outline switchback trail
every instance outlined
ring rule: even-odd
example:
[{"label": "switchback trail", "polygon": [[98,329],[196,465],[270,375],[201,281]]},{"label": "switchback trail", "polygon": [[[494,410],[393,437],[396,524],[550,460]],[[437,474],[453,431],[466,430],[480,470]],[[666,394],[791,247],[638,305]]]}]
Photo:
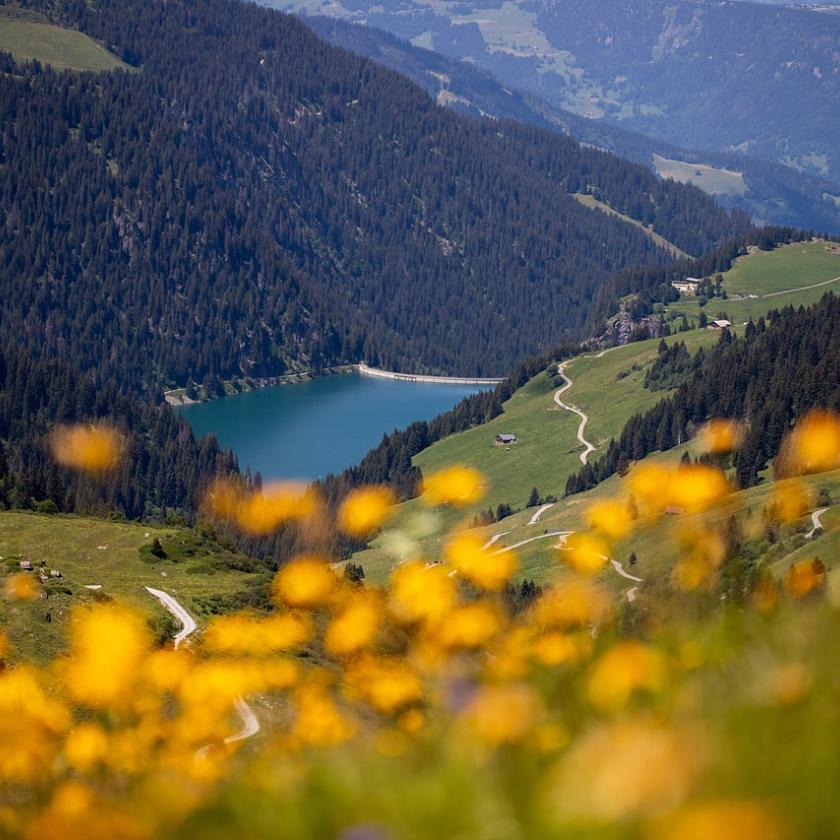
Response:
[{"label": "switchback trail", "polygon": [[[182,625],[182,629],[174,638],[174,647],[177,649],[183,641],[197,629],[197,624],[193,618],[179,602],[166,592],[150,587],[145,587],[146,591],[158,600]],[[260,723],[253,710],[242,697],[238,697],[235,702],[235,708],[243,723],[242,729],[238,732],[225,738],[224,743],[232,743],[252,737],[260,730]]]},{"label": "switchback trail", "polygon": [[817,529],[822,528],[822,516],[828,509],[828,507],[824,507],[814,511],[811,516],[813,528],[805,535],[806,540],[813,537]]},{"label": "switchback trail", "polygon": [[584,431],[589,419],[588,415],[579,409],[563,402],[560,398],[563,393],[573,386],[573,381],[565,374],[565,363],[558,364],[558,373],[567,383],[557,390],[554,395],[554,401],[560,408],[576,414],[581,418],[577,433],[577,438],[581,444],[585,447],[585,451],[581,453],[579,457],[582,464],[586,465],[589,454],[597,449],[583,435]]}]

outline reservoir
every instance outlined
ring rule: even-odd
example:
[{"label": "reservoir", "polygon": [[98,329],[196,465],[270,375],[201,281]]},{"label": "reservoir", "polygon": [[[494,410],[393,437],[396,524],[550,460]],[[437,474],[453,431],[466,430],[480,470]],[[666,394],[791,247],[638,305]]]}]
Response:
[{"label": "reservoir", "polygon": [[299,384],[274,386],[203,403],[182,406],[176,409],[191,425],[197,437],[213,432],[223,447],[230,447],[237,456],[242,470],[259,471],[265,479],[292,478],[315,479],[357,464],[369,450],[379,444],[383,435],[418,420],[429,420],[454,407],[462,398],[492,386],[417,383],[376,378],[351,373],[330,376]]}]

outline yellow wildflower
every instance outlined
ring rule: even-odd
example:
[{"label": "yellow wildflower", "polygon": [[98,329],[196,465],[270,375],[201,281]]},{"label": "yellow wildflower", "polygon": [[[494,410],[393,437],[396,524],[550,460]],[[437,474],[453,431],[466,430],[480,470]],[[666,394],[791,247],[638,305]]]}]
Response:
[{"label": "yellow wildflower", "polygon": [[412,561],[402,565],[396,569],[391,578],[391,609],[397,619],[407,623],[418,621],[438,621],[453,607],[456,597],[455,584],[443,565],[427,566],[422,561]]},{"label": "yellow wildflower", "polygon": [[742,442],[744,433],[743,425],[736,420],[719,418],[710,421],[701,431],[700,438],[704,449],[715,454],[723,454],[738,448]]},{"label": "yellow wildflower", "polygon": [[150,638],[144,621],[132,611],[119,607],[100,605],[87,610],[77,610],[73,617],[71,659],[66,663],[67,685],[74,697],[83,704],[95,707],[107,706],[118,702],[130,696],[142,662],[150,646]]},{"label": "yellow wildflower", "polygon": [[518,565],[516,557],[512,551],[490,552],[482,549],[482,539],[468,532],[462,532],[454,537],[447,545],[445,556],[450,565],[471,582],[484,589],[495,591],[503,588],[515,571]]},{"label": "yellow wildflower", "polygon": [[39,588],[35,578],[32,573],[20,573],[10,576],[6,581],[6,592],[9,597],[16,600],[22,600],[26,601],[36,599],[39,594]]},{"label": "yellow wildflower", "polygon": [[107,471],[119,463],[125,447],[125,441],[122,435],[114,429],[102,424],[90,425],[62,426],[56,429],[51,436],[51,444],[54,457],[61,464],[71,468],[94,473]]},{"label": "yellow wildflower", "polygon": [[480,602],[457,607],[450,611],[445,621],[440,625],[439,632],[440,641],[445,647],[456,648],[476,648],[486,644],[489,640],[501,630],[502,625],[499,613],[492,605]]},{"label": "yellow wildflower", "polygon": [[324,561],[316,557],[302,556],[291,561],[280,570],[274,580],[273,589],[276,599],[294,608],[312,608],[324,604],[336,587],[338,580],[334,573]]},{"label": "yellow wildflower", "polygon": [[707,840],[711,838],[718,840],[782,840],[787,834],[778,818],[763,806],[753,802],[719,800],[689,806],[654,824],[650,837],[659,840]]},{"label": "yellow wildflower", "polygon": [[824,565],[817,557],[796,562],[789,567],[784,579],[784,585],[786,590],[795,597],[800,598],[822,589],[825,585],[826,570]]},{"label": "yellow wildflower", "polygon": [[422,486],[422,498],[425,503],[432,506],[448,503],[456,505],[467,505],[479,500],[484,494],[483,477],[477,470],[462,466],[454,466],[439,471],[424,478]]},{"label": "yellow wildflower", "polygon": [[689,510],[702,510],[719,499],[730,491],[724,472],[714,468],[698,464],[694,465],[682,464],[672,474],[668,488],[668,495],[670,504]]},{"label": "yellow wildflower", "polygon": [[653,691],[661,689],[664,683],[665,673],[664,661],[661,654],[655,649],[633,641],[619,643],[603,654],[595,664],[588,683],[588,696],[593,705],[602,710],[617,711],[625,705],[634,691],[640,688]]},{"label": "yellow wildflower", "polygon": [[597,728],[579,739],[560,766],[549,788],[550,804],[561,819],[593,819],[608,822],[677,806],[690,794],[697,778],[702,759],[697,743],[679,732],[654,723],[642,721],[625,721]]},{"label": "yellow wildflower", "polygon": [[528,733],[540,713],[539,699],[533,690],[523,685],[515,684],[500,686],[486,686],[479,689],[462,714],[462,721],[467,731],[474,737],[491,746],[518,741]]},{"label": "yellow wildflower", "polygon": [[343,503],[339,511],[339,525],[345,532],[358,537],[365,537],[382,524],[396,500],[393,492],[389,487],[371,486],[357,489],[351,492]]},{"label": "yellow wildflower", "polygon": [[840,467],[840,417],[833,413],[825,411],[813,411],[798,422],[783,447],[781,460],[787,473],[816,473]]},{"label": "yellow wildflower", "polygon": [[380,606],[372,597],[359,596],[347,604],[336,616],[325,631],[324,647],[330,653],[336,656],[343,656],[354,653],[370,645],[375,638],[380,620]]},{"label": "yellow wildflower", "polygon": [[69,765],[73,768],[82,772],[87,773],[107,756],[109,747],[108,738],[104,730],[96,724],[81,724],[68,735],[64,748],[64,754]]},{"label": "yellow wildflower", "polygon": [[610,500],[591,504],[586,511],[585,517],[590,527],[606,536],[610,540],[620,540],[628,534],[633,526],[633,520],[627,505],[615,500]]},{"label": "yellow wildflower", "polygon": [[609,560],[609,546],[599,537],[590,533],[576,533],[570,535],[558,549],[562,558],[582,574],[591,575],[600,571]]}]

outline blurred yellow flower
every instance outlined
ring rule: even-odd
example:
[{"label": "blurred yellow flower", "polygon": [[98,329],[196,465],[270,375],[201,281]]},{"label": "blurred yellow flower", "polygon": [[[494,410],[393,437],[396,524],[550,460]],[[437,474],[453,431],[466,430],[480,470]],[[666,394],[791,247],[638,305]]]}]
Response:
[{"label": "blurred yellow flower", "polygon": [[774,482],[771,491],[771,509],[781,522],[788,523],[803,517],[806,513],[814,507],[814,497],[813,490],[801,480],[797,478],[790,478]]},{"label": "blurred yellow flower", "polygon": [[36,599],[39,595],[39,587],[33,574],[31,573],[20,573],[14,574],[7,578],[5,587],[7,596],[16,600],[22,600],[27,601]]},{"label": "blurred yellow flower", "polygon": [[788,835],[778,818],[762,805],[747,801],[719,800],[691,805],[664,819],[654,823],[649,834],[651,840],[716,840],[781,840]]},{"label": "blurred yellow flower", "polygon": [[632,469],[627,480],[628,486],[643,513],[651,513],[660,511],[669,504],[668,492],[670,481],[670,471],[661,466],[653,464],[639,464]]},{"label": "blurred yellow flower", "polygon": [[633,526],[633,520],[627,505],[615,500],[608,500],[590,505],[585,512],[585,518],[591,528],[601,533],[611,540],[620,540],[628,534]]},{"label": "blurred yellow flower", "polygon": [[512,684],[497,686],[493,685],[480,688],[461,714],[461,719],[466,729],[473,737],[490,746],[497,746],[505,743],[517,741],[526,736],[540,713],[540,705],[539,698],[533,690],[525,685]]},{"label": "blurred yellow flower", "polygon": [[125,448],[125,439],[117,430],[103,424],[81,425],[57,427],[52,434],[50,440],[53,455],[60,464],[71,468],[94,473],[104,472],[116,466],[121,459]]},{"label": "blurred yellow flower", "polygon": [[291,561],[282,568],[275,577],[273,587],[275,598],[290,607],[310,609],[324,604],[332,594],[339,580],[327,563],[319,558],[310,556],[301,556]]},{"label": "blurred yellow flower", "polygon": [[372,596],[358,595],[341,610],[327,627],[324,638],[324,647],[330,653],[336,656],[346,656],[367,647],[374,641],[380,622],[380,605]]},{"label": "blurred yellow flower", "polygon": [[736,420],[719,418],[712,420],[703,427],[700,434],[701,444],[705,450],[717,454],[723,454],[731,451],[739,447],[743,439],[744,432],[742,424]]},{"label": "blurred yellow flower", "polygon": [[312,634],[311,622],[306,616],[293,613],[279,613],[261,619],[245,614],[234,614],[214,618],[202,635],[202,642],[206,649],[217,653],[261,655],[296,648],[308,641]]},{"label": "blurred yellow flower", "polygon": [[609,559],[609,548],[606,542],[595,534],[587,533],[574,533],[569,536],[557,550],[563,560],[570,564],[574,569],[582,574],[589,575],[596,574],[605,566]]},{"label": "blurred yellow flower", "polygon": [[434,473],[424,478],[422,486],[422,498],[425,503],[432,506],[448,503],[456,505],[467,505],[479,500],[484,495],[484,480],[482,475],[475,469],[463,466],[453,466]]},{"label": "blurred yellow flower", "polygon": [[456,599],[455,584],[444,566],[439,565],[427,566],[422,561],[411,561],[398,567],[391,576],[390,598],[391,611],[398,620],[408,623],[419,621],[435,622],[443,618],[453,606]]},{"label": "blurred yellow flower", "polygon": [[711,587],[717,578],[718,571],[726,556],[726,543],[720,532],[697,527],[686,527],[680,530],[678,537],[681,549],[679,558],[673,569],[672,575],[675,585],[684,592],[688,592]]},{"label": "blurred yellow flower", "polygon": [[68,688],[77,700],[88,707],[103,707],[118,703],[130,697],[142,663],[150,647],[150,638],[144,620],[135,613],[125,608],[108,605],[98,605],[88,609],[78,609],[74,612],[71,635],[71,657],[64,663]]},{"label": "blurred yellow flower", "polygon": [[702,765],[702,759],[698,743],[677,731],[652,722],[629,720],[603,726],[580,737],[560,764],[548,789],[549,803],[561,820],[582,818],[606,822],[657,812],[678,805],[691,793]]},{"label": "blurred yellow flower", "polygon": [[346,532],[356,537],[366,537],[384,522],[396,500],[394,493],[390,488],[382,486],[370,486],[357,489],[349,494],[339,509],[338,519],[340,527]]},{"label": "blurred yellow flower", "polygon": [[823,588],[826,580],[826,570],[824,564],[817,558],[811,558],[796,562],[789,567],[784,579],[784,585],[787,592],[797,598],[804,597]]},{"label": "blurred yellow flower", "polygon": [[511,551],[493,552],[482,549],[482,540],[474,534],[467,532],[461,532],[448,542],[445,551],[445,557],[449,564],[472,583],[484,589],[495,591],[503,588],[514,573],[518,565],[516,555]]},{"label": "blurred yellow flower", "polygon": [[682,464],[671,474],[668,489],[668,498],[671,505],[688,510],[702,510],[731,491],[725,475],[721,470],[698,464]]},{"label": "blurred yellow flower", "polygon": [[591,634],[585,632],[567,633],[555,632],[545,634],[534,641],[534,655],[542,664],[553,667],[568,663],[575,663],[588,656],[594,647]]},{"label": "blurred yellow flower", "polygon": [[318,685],[305,685],[298,689],[294,696],[296,715],[291,735],[295,742],[321,747],[334,746],[352,737],[355,731],[355,726],[343,717],[335,703],[324,688]]},{"label": "blurred yellow flower", "polygon": [[478,602],[457,607],[451,610],[448,614],[445,621],[440,625],[438,633],[440,641],[445,647],[456,648],[476,648],[488,643],[502,628],[501,616],[495,606],[486,603]]},{"label": "blurred yellow flower", "polygon": [[64,754],[69,766],[83,773],[88,773],[101,761],[107,756],[109,746],[107,734],[98,724],[88,723],[79,726],[68,735],[64,747]]},{"label": "blurred yellow flower", "polygon": [[421,700],[423,696],[423,686],[421,680],[407,665],[403,659],[395,657],[383,658],[367,657],[347,668],[345,680],[347,688],[362,697],[376,709],[384,714],[390,714],[407,705]]},{"label": "blurred yellow flower", "polygon": [[840,468],[840,417],[831,412],[818,410],[810,413],[796,424],[782,449],[781,460],[787,473],[815,473]]},{"label": "blurred yellow flower", "polygon": [[292,482],[277,482],[269,484],[245,497],[240,504],[237,513],[237,523],[242,530],[250,534],[263,535],[273,532],[281,524],[294,518],[304,518],[311,515],[317,507],[317,502],[313,493],[306,485]]},{"label": "blurred yellow flower", "polygon": [[600,657],[594,666],[588,682],[587,692],[590,700],[594,706],[604,711],[618,711],[626,705],[632,693],[638,689],[657,691],[663,687],[665,679],[665,664],[661,653],[653,648],[634,641],[628,641],[616,644]]},{"label": "blurred yellow flower", "polygon": [[611,613],[612,605],[610,597],[599,587],[584,579],[575,579],[557,584],[547,590],[537,601],[531,611],[531,617],[538,626],[545,627],[585,625],[602,623]]}]

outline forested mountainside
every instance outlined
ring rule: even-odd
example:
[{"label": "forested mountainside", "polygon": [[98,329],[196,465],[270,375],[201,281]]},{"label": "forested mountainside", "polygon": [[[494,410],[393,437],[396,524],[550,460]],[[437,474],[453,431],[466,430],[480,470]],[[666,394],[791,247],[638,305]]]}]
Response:
[{"label": "forested mountainside", "polygon": [[0,82],[0,265],[4,274],[3,325],[36,353],[62,357],[100,380],[116,374],[124,386],[153,389],[193,377],[279,374],[290,368],[364,360],[387,367],[493,375],[582,325],[595,290],[611,272],[631,264],[667,261],[669,256],[636,227],[579,205],[569,194],[589,189],[692,254],[706,250],[746,226],[746,218],[728,216],[697,188],[663,183],[645,169],[531,126],[471,119],[436,106],[421,89],[392,72],[321,42],[297,19],[248,4],[218,0],[178,3],[104,0],[50,4],[51,14],[95,37],[139,71],[62,75],[34,64],[18,68],[6,57]]},{"label": "forested mountainside", "polygon": [[[567,492],[572,493],[587,489],[632,462],[654,451],[668,449],[687,439],[694,430],[711,418],[731,418],[745,422],[745,439],[733,456],[737,479],[745,488],[757,482],[759,473],[778,453],[781,442],[793,422],[811,409],[840,410],[840,298],[829,294],[817,305],[808,309],[788,307],[748,325],[742,337],[723,330],[719,343],[696,363],[675,393],[647,412],[631,418],[617,441],[612,441],[606,454],[568,480]],[[658,377],[664,375],[668,366],[685,368],[684,360],[672,352],[672,359],[664,349]]]},{"label": "forested mountainside", "polygon": [[[414,45],[383,30],[324,16],[310,16],[302,18],[316,34],[333,44],[368,57],[414,80],[441,104],[467,114],[507,117],[565,133],[580,141],[655,169],[658,161],[664,176],[691,181],[714,196],[722,207],[744,210],[760,224],[786,225],[840,234],[840,188],[825,178],[737,152],[691,151],[606,121],[587,118],[553,105],[539,96],[509,88],[478,67]],[[699,172],[690,164],[700,164]]]},{"label": "forested mountainside", "polygon": [[840,124],[838,56],[840,16],[830,11],[728,2],[693,2],[689,0],[521,0],[457,3],[384,0],[375,4],[297,0],[262,0],[276,7],[367,23],[455,59],[467,60],[494,74],[504,85],[539,95],[553,105],[625,126],[688,149],[739,150],[763,159],[785,163],[840,183],[840,163],[835,140]]},{"label": "forested mountainside", "polygon": [[[14,342],[0,345],[0,510],[9,507],[30,508],[44,502],[53,503],[46,509],[103,515],[113,512],[131,518],[149,517],[159,519],[173,513],[192,516],[211,477],[238,472],[233,455],[222,452],[213,436],[196,441],[186,421],[176,417],[168,406],[152,405],[124,394],[113,380],[98,386],[60,361],[34,360]],[[115,470],[95,479],[59,466],[50,454],[47,434],[59,424],[102,421],[114,422],[115,417],[126,442],[125,456]]]}]

